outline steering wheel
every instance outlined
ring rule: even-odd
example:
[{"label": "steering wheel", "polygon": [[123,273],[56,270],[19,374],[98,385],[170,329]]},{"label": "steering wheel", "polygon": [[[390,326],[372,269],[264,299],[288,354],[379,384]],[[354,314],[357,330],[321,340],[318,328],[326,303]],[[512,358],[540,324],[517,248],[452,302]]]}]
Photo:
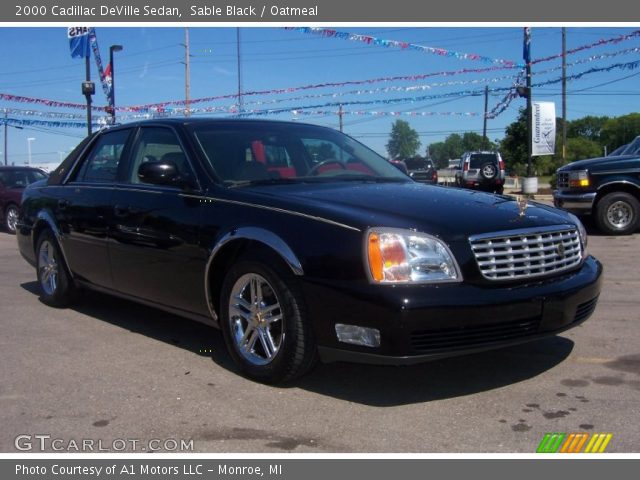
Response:
[{"label": "steering wheel", "polygon": [[343,170],[347,170],[345,163],[339,160],[335,159],[329,159],[319,163],[314,166],[307,172],[307,176],[318,175],[318,170],[322,167],[326,165],[332,164],[336,164],[340,166]]}]

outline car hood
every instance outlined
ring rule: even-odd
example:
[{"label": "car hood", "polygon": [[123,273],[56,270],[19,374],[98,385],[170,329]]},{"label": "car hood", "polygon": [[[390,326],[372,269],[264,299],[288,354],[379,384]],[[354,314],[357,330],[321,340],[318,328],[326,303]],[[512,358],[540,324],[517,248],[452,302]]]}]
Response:
[{"label": "car hood", "polygon": [[639,156],[635,155],[625,155],[621,156],[604,157],[581,160],[570,163],[560,168],[559,171],[590,169],[589,170],[596,168],[623,167],[625,162],[632,160],[637,162]]},{"label": "car hood", "polygon": [[256,197],[261,197],[260,203],[268,203],[276,207],[316,216],[363,230],[370,227],[382,227],[407,228],[446,237],[450,240],[465,239],[470,235],[516,229],[565,224],[573,224],[569,216],[563,211],[534,202],[528,202],[525,212],[521,216],[518,201],[513,197],[489,194],[475,191],[410,183],[372,184],[335,183],[323,185],[293,185],[273,187],[255,187],[250,189]]}]

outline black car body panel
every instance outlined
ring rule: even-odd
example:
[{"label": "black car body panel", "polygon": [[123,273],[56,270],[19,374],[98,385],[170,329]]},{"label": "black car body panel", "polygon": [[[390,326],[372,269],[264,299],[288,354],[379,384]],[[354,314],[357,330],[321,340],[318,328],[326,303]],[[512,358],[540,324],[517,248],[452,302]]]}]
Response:
[{"label": "black car body panel", "polygon": [[[126,129],[130,132],[114,182],[80,182],[74,176],[95,150],[103,132],[76,149],[46,183],[37,183],[26,190],[18,227],[18,243],[22,256],[34,266],[36,242],[43,229],[51,229],[58,241],[70,274],[79,285],[120,295],[214,325],[219,321],[219,288],[224,275],[240,253],[256,247],[269,250],[297,278],[319,350],[327,360],[338,359],[370,361],[374,363],[406,363],[514,343],[560,332],[584,321],[594,310],[601,286],[602,266],[592,257],[583,257],[578,265],[560,273],[509,281],[492,281],[482,276],[469,241],[472,235],[509,231],[535,231],[546,228],[577,229],[575,221],[563,211],[531,202],[525,210],[511,197],[418,184],[403,176],[382,181],[378,178],[326,178],[323,182],[276,179],[272,183],[226,187],[200,148],[192,130],[201,124],[215,130],[216,125],[286,130],[290,124],[252,121],[163,120],[131,124],[106,131]],[[371,280],[363,245],[372,226],[426,233],[450,249],[462,277],[453,283],[379,285]],[[145,127],[167,128],[175,133],[193,173],[177,187],[123,181]],[[379,330],[381,337],[379,348],[342,343],[336,337],[336,323],[345,323]]]}]

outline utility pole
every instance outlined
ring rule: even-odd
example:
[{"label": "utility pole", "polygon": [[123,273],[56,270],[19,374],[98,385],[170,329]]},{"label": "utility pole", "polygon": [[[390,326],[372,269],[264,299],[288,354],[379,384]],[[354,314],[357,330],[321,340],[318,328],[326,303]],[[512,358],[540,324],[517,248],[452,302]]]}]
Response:
[{"label": "utility pole", "polygon": [[484,96],[484,105],[483,128],[483,147],[488,147],[487,129],[488,111],[488,100],[489,92],[488,85],[485,85]]},{"label": "utility pole", "polygon": [[8,130],[8,114],[5,108],[4,121],[4,151],[3,149],[4,157],[4,162],[5,166],[8,165],[8,160],[7,156],[8,148],[8,142],[7,138]]},{"label": "utility pole", "polygon": [[240,27],[236,27],[237,52],[237,69],[238,91],[237,93],[238,97],[238,108],[239,114],[243,112],[242,86],[242,80],[241,57],[241,46],[240,31]]},{"label": "utility pole", "polygon": [[341,103],[339,106],[339,110],[338,114],[339,118],[339,128],[340,132],[343,132],[343,108]]},{"label": "utility pole", "polygon": [[[527,165],[527,178],[531,178],[532,172],[532,90],[531,92],[532,80],[530,52],[526,61],[526,90],[528,94],[527,97],[527,132],[528,136],[527,145],[528,152]],[[531,35],[531,31],[529,27],[525,27],[524,31],[525,39],[525,43],[530,47]]]},{"label": "utility pole", "polygon": [[567,146],[567,118],[566,87],[566,27],[562,27],[562,118],[563,122],[562,129],[562,159],[564,165],[566,162]]},{"label": "utility pole", "polygon": [[185,107],[184,114],[186,117],[190,116],[190,48],[189,33],[189,29],[187,26],[185,29],[185,45],[184,43],[185,51]]},{"label": "utility pole", "polygon": [[87,128],[89,137],[92,133],[92,113],[91,109],[92,101],[92,96],[95,92],[95,85],[91,83],[90,62],[90,58],[88,55],[85,59],[86,82],[83,85],[83,92],[86,98],[87,110]]}]

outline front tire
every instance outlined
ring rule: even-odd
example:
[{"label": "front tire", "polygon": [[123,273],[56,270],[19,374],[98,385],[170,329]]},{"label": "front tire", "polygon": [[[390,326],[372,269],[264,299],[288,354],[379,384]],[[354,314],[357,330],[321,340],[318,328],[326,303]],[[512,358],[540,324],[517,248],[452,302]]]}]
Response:
[{"label": "front tire", "polygon": [[606,195],[597,202],[596,209],[596,222],[601,231],[611,235],[628,235],[633,233],[638,229],[640,210],[640,202],[631,194],[624,192],[613,192]]},{"label": "front tire", "polygon": [[64,264],[60,248],[54,235],[51,231],[47,229],[42,232],[38,238],[36,249],[36,266],[38,282],[42,293],[41,300],[48,305],[56,307],[65,307],[71,304],[75,298],[76,289],[70,276]]},{"label": "front tire", "polygon": [[228,350],[233,360],[247,377],[264,383],[273,384],[291,381],[307,373],[315,364],[317,353],[312,327],[308,323],[305,306],[294,275],[282,268],[274,268],[272,261],[246,256],[230,269],[222,283],[220,305],[220,324]]},{"label": "front tire", "polygon": [[12,234],[16,234],[18,215],[18,206],[11,204],[6,208],[4,218],[5,228],[8,233]]}]

